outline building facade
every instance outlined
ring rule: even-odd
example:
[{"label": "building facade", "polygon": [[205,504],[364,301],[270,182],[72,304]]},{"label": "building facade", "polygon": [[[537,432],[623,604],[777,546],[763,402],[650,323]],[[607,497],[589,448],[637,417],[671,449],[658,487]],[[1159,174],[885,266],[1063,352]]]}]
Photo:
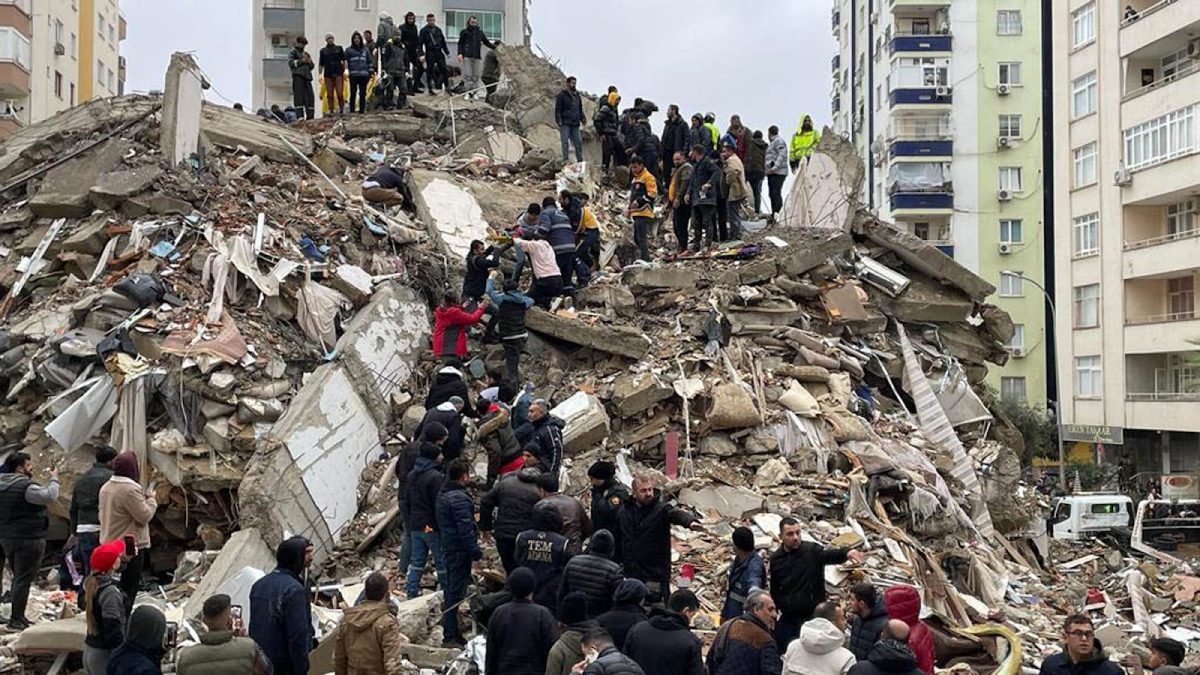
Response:
[{"label": "building facade", "polygon": [[990,301],[1010,313],[1017,327],[1007,366],[989,370],[989,382],[1002,396],[1043,408],[1047,400],[1048,337],[1045,328],[1045,299],[1040,289],[1015,274],[1042,285],[1044,279],[1042,135],[1041,6],[1036,0],[834,0],[832,24],[839,51],[833,58],[832,128],[853,141],[867,167],[861,201],[878,216],[935,245],[999,289]]},{"label": "building facade", "polygon": [[253,0],[252,51],[252,101],[254,109],[275,104],[285,107],[292,103],[291,80],[286,58],[297,36],[304,35],[309,41],[308,49],[314,58],[324,43],[322,35],[333,32],[339,45],[348,46],[352,32],[377,29],[379,11],[387,11],[398,25],[405,15],[409,10],[418,16],[418,25],[425,26],[425,14],[434,13],[453,51],[459,33],[471,14],[479,18],[481,27],[492,40],[498,39],[510,44],[528,44],[529,33],[526,0]]},{"label": "building facade", "polygon": [[126,23],[115,0],[0,0],[0,137],[6,136],[24,125],[44,119],[83,101],[123,93],[125,77],[124,59],[120,55],[120,45],[126,34]]},{"label": "building facade", "polygon": [[1055,98],[1056,175],[1055,224],[1058,312],[1055,323],[1062,336],[1059,373],[1066,391],[1065,422],[1124,428],[1123,446],[1093,449],[1107,462],[1118,461],[1141,475],[1200,471],[1200,319],[1195,312],[1195,290],[1200,263],[1200,172],[1200,2],[1181,0],[1054,0],[1052,61]]}]

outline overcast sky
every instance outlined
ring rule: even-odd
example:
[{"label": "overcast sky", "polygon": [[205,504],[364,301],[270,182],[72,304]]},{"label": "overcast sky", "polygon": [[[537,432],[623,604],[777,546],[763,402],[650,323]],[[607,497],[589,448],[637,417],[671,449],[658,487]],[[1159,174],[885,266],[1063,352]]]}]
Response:
[{"label": "overcast sky", "polygon": [[[757,0],[751,4],[726,0],[603,0],[597,3],[572,0],[533,0],[530,18],[534,43],[569,73],[577,76],[582,89],[602,94],[610,83],[619,87],[628,106],[637,95],[654,100],[664,112],[669,103],[678,103],[686,117],[695,112],[714,112],[723,129],[731,113],[741,114],[744,123],[759,130],[776,123],[787,137],[804,111],[813,114],[819,126],[828,122],[830,90],[830,60],[836,48],[830,31],[830,0]],[[121,7],[128,20],[128,37],[121,48],[128,61],[127,91],[162,89],[165,68],[172,51],[193,51],[214,85],[209,98],[250,103],[250,0],[124,0]]]}]

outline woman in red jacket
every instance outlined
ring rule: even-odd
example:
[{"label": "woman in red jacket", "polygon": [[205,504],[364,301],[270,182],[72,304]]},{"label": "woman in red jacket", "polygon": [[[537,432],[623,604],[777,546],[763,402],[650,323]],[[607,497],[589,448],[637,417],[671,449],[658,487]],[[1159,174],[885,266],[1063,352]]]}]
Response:
[{"label": "woman in red jacket", "polygon": [[448,291],[444,294],[442,304],[434,310],[435,323],[433,332],[432,345],[434,354],[444,359],[465,359],[467,352],[467,329],[480,321],[490,301],[485,297],[473,313],[462,308],[457,294],[452,291]]}]

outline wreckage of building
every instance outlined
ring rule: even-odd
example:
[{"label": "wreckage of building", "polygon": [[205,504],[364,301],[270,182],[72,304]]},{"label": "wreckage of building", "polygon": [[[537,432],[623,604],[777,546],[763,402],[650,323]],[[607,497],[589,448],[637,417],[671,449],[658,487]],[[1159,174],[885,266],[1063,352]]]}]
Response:
[{"label": "wreckage of building", "polygon": [[[720,609],[732,527],[747,523],[763,548],[776,546],[780,518],[795,514],[813,541],[864,547],[867,561],[827,570],[831,588],[861,580],[919,586],[939,637],[940,663],[965,662],[985,671],[1034,665],[1055,647],[1058,619],[1085,605],[1088,572],[1104,578],[1106,643],[1125,651],[1133,637],[1176,630],[1197,589],[1194,577],[1105,553],[1051,569],[1037,499],[1021,484],[1021,436],[996,413],[982,384],[989,364],[1003,365],[1014,327],[1005,313],[986,303],[993,287],[934,248],[856,210],[858,162],[847,145],[827,133],[809,171],[797,178],[783,220],[714,255],[637,264],[620,183],[598,184],[594,162],[563,166],[551,106],[563,73],[527,49],[502,46],[504,81],[491,102],[420,96],[408,110],[285,126],[200,100],[199,71],[186,55],[174,57],[163,94],[92,101],[13,134],[0,148],[4,406],[0,426],[7,448],[30,452],[40,473],[59,466],[65,480],[51,539],[65,539],[71,485],[101,443],[139,453],[161,505],[152,525],[152,565],[162,592],[142,595],[192,632],[202,598],[221,590],[245,604],[250,584],[273,566],[272,547],[289,534],[303,534],[315,543],[322,644],[313,663],[326,663],[340,614],[335,596],[353,602],[361,572],[394,566],[397,508],[392,462],[417,423],[436,362],[429,350],[432,302],[458,283],[468,242],[493,237],[527,204],[564,187],[589,192],[604,229],[604,276],[549,311],[530,310],[524,359],[537,391],[566,422],[564,491],[583,496],[589,464],[614,459],[625,482],[637,471],[659,476],[665,494],[700,514],[706,531],[674,531],[675,563],[690,562],[706,613]],[[8,658],[39,664],[82,649],[83,623],[61,595],[40,588],[32,602],[38,625],[6,640]],[[439,594],[400,604],[411,662],[436,668],[456,655],[440,649]],[[384,213],[357,197],[360,180],[380,162],[409,166],[410,208]],[[477,351],[486,369],[502,369],[500,349],[484,344]],[[598,141],[585,134],[588,158],[599,158]],[[479,473],[487,463],[481,448],[470,448]],[[477,581],[482,590],[498,579],[493,571]],[[712,620],[700,619],[701,634],[711,638]]]}]

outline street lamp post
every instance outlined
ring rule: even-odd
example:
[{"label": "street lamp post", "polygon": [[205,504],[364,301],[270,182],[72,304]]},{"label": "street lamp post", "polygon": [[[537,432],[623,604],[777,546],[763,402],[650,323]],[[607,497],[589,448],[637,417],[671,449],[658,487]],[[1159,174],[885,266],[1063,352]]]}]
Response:
[{"label": "street lamp post", "polygon": [[[1059,487],[1065,490],[1066,486],[1066,468],[1062,418],[1064,402],[1062,392],[1062,380],[1061,373],[1055,372],[1056,395],[1056,424],[1059,467]],[[1040,290],[1051,311],[1052,320],[1057,320],[1057,313],[1053,299],[1044,286],[1036,281],[1025,277],[1022,272],[1002,270],[1000,275],[1011,275],[1031,284]],[[1053,328],[1053,340],[1055,359],[1054,367],[1057,371],[1057,363],[1061,356],[1058,330]]]}]

